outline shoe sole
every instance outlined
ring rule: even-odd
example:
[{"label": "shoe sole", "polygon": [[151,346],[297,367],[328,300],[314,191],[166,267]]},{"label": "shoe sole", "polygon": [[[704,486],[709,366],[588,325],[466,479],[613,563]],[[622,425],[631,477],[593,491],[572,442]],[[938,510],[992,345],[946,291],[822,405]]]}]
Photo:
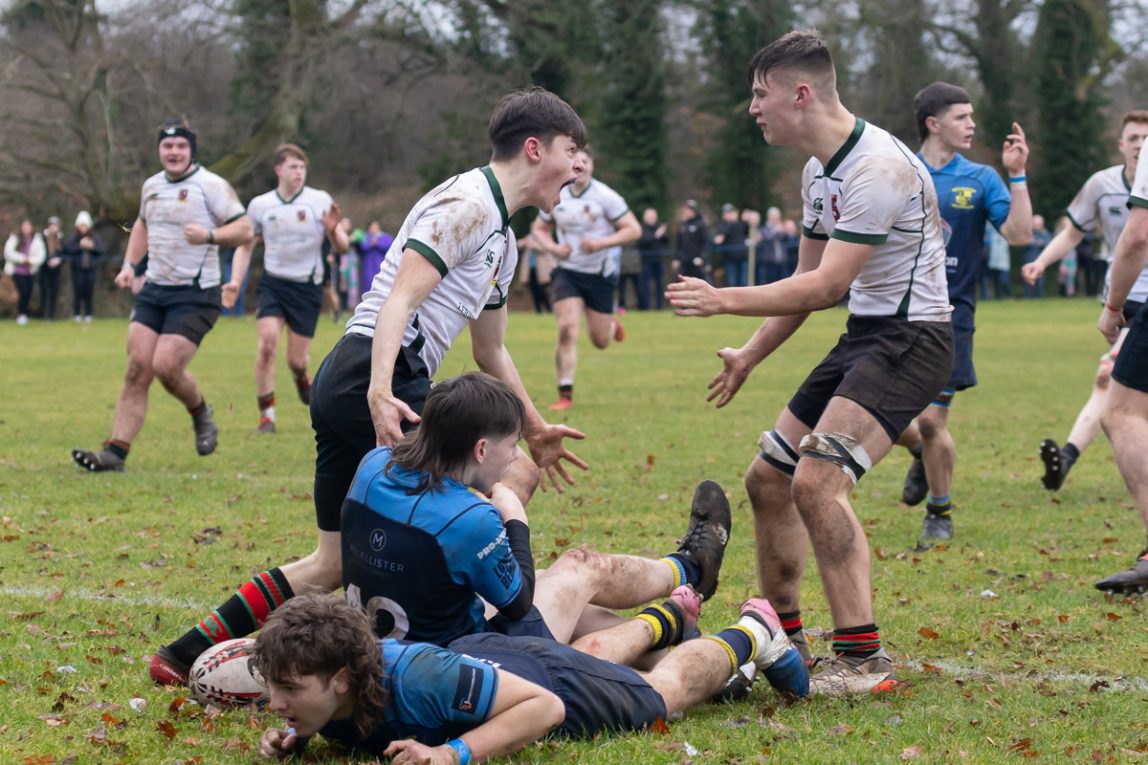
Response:
[{"label": "shoe sole", "polygon": [[724,559],[724,551],[728,544],[732,528],[732,515],[728,500],[721,485],[711,480],[704,480],[698,485],[691,503],[690,519],[685,538],[689,538],[689,530],[693,525],[694,516],[704,515],[707,524],[716,524],[724,531],[724,538],[718,564],[719,572],[714,574],[714,581],[711,588],[695,588],[704,603],[716,592],[719,582],[720,565]]},{"label": "shoe sole", "polygon": [[819,682],[814,678],[810,678],[809,695],[840,696],[887,692],[897,686],[897,681],[891,672],[860,675],[853,675],[839,676]]},{"label": "shoe sole", "polygon": [[1064,477],[1062,470],[1063,466],[1060,457],[1060,448],[1054,439],[1044,439],[1040,446],[1040,456],[1045,468],[1045,473],[1041,479],[1043,487],[1050,491],[1057,491],[1063,485]]}]

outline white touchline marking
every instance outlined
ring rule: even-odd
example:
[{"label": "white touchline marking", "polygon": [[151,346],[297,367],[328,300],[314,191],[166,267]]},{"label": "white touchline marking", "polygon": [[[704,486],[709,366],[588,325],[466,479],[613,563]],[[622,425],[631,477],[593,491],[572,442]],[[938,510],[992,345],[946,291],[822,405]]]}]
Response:
[{"label": "white touchline marking", "polygon": [[1015,673],[996,672],[982,668],[959,665],[945,660],[929,661],[911,660],[897,663],[919,672],[928,672],[924,665],[939,668],[945,674],[960,678],[972,678],[993,681],[1002,678],[1006,681],[1019,683],[1043,681],[1091,686],[1101,681],[1108,684],[1106,690],[1117,691],[1133,691],[1148,694],[1148,680],[1139,677],[1119,676],[1103,676],[1080,673],[1047,672]]},{"label": "white touchline marking", "polygon": [[[191,598],[176,598],[153,595],[133,594],[120,595],[114,592],[102,591],[95,591],[85,588],[74,588],[62,587],[56,590],[43,588],[11,586],[2,586],[0,590],[0,594],[15,597],[26,597],[47,600],[62,590],[63,594],[58,601],[62,603],[72,600],[118,604],[129,606],[153,606],[202,610],[210,610],[213,606]],[[130,589],[131,585],[126,585],[116,590]]]}]

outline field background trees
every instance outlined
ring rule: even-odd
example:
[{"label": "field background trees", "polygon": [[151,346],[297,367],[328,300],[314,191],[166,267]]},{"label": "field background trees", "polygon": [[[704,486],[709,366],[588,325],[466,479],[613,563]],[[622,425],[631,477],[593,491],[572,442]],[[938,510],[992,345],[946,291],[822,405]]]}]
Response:
[{"label": "field background trees", "polygon": [[1015,119],[1027,128],[1034,151],[1030,169],[1036,210],[1055,218],[1093,168],[1114,159],[1115,117],[1128,108],[1148,106],[1148,60],[1137,0],[850,0],[832,5],[774,0],[590,0],[572,5],[530,0],[201,0],[12,0],[0,4],[0,212],[2,229],[19,214],[71,216],[87,207],[106,225],[131,223],[141,181],[155,170],[154,128],[167,115],[187,113],[200,133],[201,160],[234,182],[245,198],[270,185],[267,156],[278,141],[295,140],[312,153],[312,182],[333,191],[357,222],[376,218],[393,231],[416,196],[444,175],[486,161],[486,116],[500,93],[536,82],[561,94],[585,115],[597,153],[599,173],[638,206],[652,204],[667,214],[684,197],[696,197],[712,210],[725,201],[757,208],[776,203],[792,216],[800,205],[795,180],[804,157],[764,146],[748,115],[746,65],[754,50],[788,29],[815,25],[829,38],[838,61],[843,99],[854,112],[917,144],[911,102],[915,90],[939,77],[963,85],[975,95],[979,124],[975,159],[996,163],[1001,140]]}]

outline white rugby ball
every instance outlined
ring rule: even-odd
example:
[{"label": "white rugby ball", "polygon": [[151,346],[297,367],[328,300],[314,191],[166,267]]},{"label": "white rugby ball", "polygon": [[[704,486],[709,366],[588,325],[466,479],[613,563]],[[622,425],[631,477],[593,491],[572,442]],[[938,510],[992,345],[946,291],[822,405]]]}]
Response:
[{"label": "white rugby ball", "polygon": [[238,638],[216,644],[198,657],[190,670],[188,684],[189,689],[196,700],[205,705],[210,703],[220,706],[241,706],[253,704],[262,705],[268,700],[268,693],[265,683],[250,661],[250,653],[256,640],[250,638]]}]

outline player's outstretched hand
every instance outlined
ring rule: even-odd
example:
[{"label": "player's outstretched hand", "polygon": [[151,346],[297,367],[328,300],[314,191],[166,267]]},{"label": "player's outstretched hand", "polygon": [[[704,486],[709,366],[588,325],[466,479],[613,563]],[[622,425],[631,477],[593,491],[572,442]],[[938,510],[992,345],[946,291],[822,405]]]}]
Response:
[{"label": "player's outstretched hand", "polygon": [[1024,132],[1019,123],[1013,122],[1012,127],[1012,132],[1006,137],[1002,151],[1002,164],[1012,177],[1024,176],[1029,152]]},{"label": "player's outstretched hand", "polygon": [[392,742],[384,752],[384,756],[390,756],[392,765],[455,765],[458,760],[458,756],[454,749],[447,745],[431,747],[409,739]]},{"label": "player's outstretched hand", "polygon": [[334,231],[341,219],[340,207],[333,200],[331,206],[327,212],[323,215],[321,221],[326,232],[330,233]]},{"label": "player's outstretched hand", "polygon": [[1035,285],[1044,273],[1045,269],[1044,265],[1034,261],[1023,265],[1021,271],[1024,281],[1030,286]]},{"label": "player's outstretched hand", "polygon": [[1100,317],[1098,321],[1098,328],[1101,333],[1110,344],[1114,344],[1125,324],[1125,320],[1122,312],[1113,311],[1106,306],[1102,308]]},{"label": "player's outstretched hand", "polygon": [[675,309],[675,314],[683,316],[710,316],[721,312],[720,302],[717,289],[704,280],[693,277],[679,276],[677,282],[668,284],[665,297]]},{"label": "player's outstretched hand", "polygon": [[401,424],[404,420],[416,423],[421,422],[421,417],[414,412],[406,403],[390,394],[379,394],[368,389],[367,398],[373,424],[376,434],[377,446],[392,446],[400,440],[403,436]]},{"label": "player's outstretched hand", "polygon": [[267,729],[260,740],[259,749],[261,756],[268,759],[280,759],[290,755],[297,741],[296,733],[288,730],[274,729]]},{"label": "player's outstretched hand", "polygon": [[723,360],[723,369],[708,384],[709,393],[707,397],[707,402],[716,400],[716,408],[722,408],[732,400],[753,368],[745,358],[741,350],[727,347],[717,352],[717,356]]},{"label": "player's outstretched hand", "polygon": [[[526,438],[531,457],[537,466],[545,472],[547,478],[558,493],[562,493],[564,489],[563,482],[567,485],[573,485],[574,481],[563,463],[564,460],[583,470],[588,469],[588,464],[567,448],[563,442],[566,437],[580,440],[585,437],[583,433],[565,425],[557,424],[547,424],[535,432],[528,434]],[[546,490],[546,479],[540,481],[541,490]]]}]

